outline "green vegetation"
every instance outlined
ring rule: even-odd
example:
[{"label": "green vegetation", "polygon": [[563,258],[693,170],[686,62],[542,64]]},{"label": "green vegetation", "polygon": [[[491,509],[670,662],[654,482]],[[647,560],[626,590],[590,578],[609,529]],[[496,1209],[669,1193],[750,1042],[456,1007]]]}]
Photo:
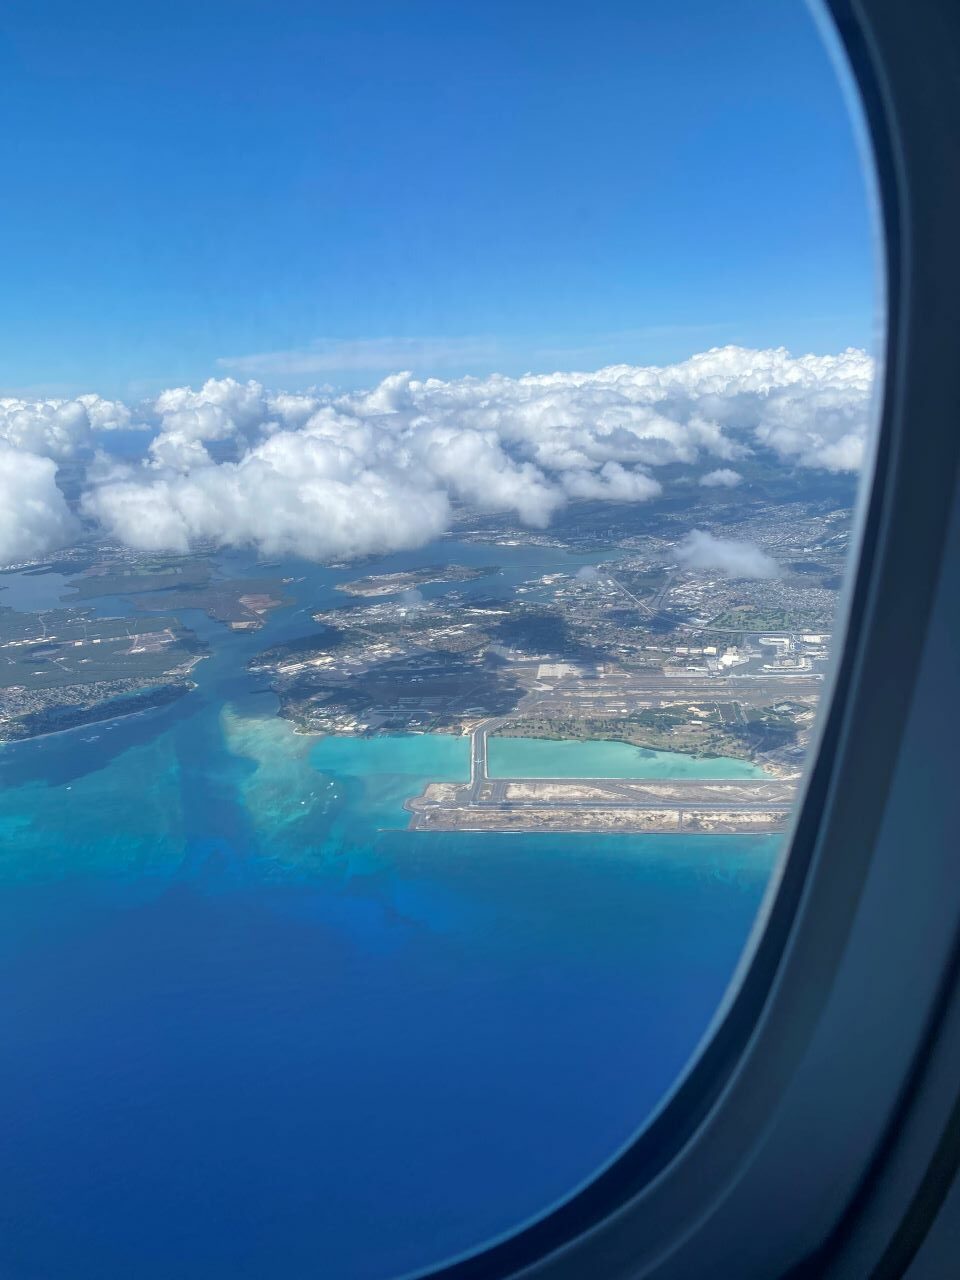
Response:
[{"label": "green vegetation", "polygon": [[617,581],[625,588],[637,596],[653,593],[663,587],[667,579],[667,572],[664,567],[652,566],[644,569],[618,568],[616,575]]},{"label": "green vegetation", "polygon": [[832,609],[802,609],[764,608],[748,604],[729,608],[714,617],[703,630],[709,631],[710,625],[725,630],[740,629],[744,632],[783,631],[820,631],[829,630],[833,621]]},{"label": "green vegetation", "polygon": [[106,596],[132,595],[202,585],[209,581],[212,571],[205,560],[189,559],[182,562],[160,562],[155,569],[145,570],[142,565],[96,565],[87,573],[74,579],[69,585],[76,595],[67,599],[67,603]]},{"label": "green vegetation", "polygon": [[262,625],[262,614],[267,610],[290,602],[277,578],[245,578],[213,579],[210,563],[204,559],[190,558],[139,562],[135,565],[123,563],[96,564],[90,571],[70,582],[75,595],[66,597],[66,604],[110,596],[135,596],[134,605],[140,611],[199,609],[216,621],[231,624],[239,623],[254,630]]},{"label": "green vegetation", "polygon": [[101,619],[88,610],[56,610],[40,614],[26,614],[0,608],[0,741],[13,741],[142,710],[174,700],[192,687],[183,677],[206,651],[204,645],[174,617]]},{"label": "green vegetation", "polygon": [[205,649],[193,633],[182,626],[176,617],[164,615],[141,618],[96,618],[92,612],[81,610],[57,610],[41,614],[24,614],[0,607],[0,689],[15,686],[28,690],[43,690],[129,678],[144,682],[157,679],[172,669],[194,660]]},{"label": "green vegetation", "polygon": [[228,624],[243,624],[243,628],[258,629],[263,625],[262,615],[268,610],[291,602],[277,579],[239,579],[215,580],[204,585],[175,590],[164,590],[162,594],[136,598],[136,608],[147,611],[159,607],[166,609],[200,609],[214,620]]},{"label": "green vegetation", "polygon": [[741,707],[740,703],[710,704],[700,709],[704,714],[695,716],[687,705],[680,704],[644,709],[622,716],[564,717],[520,716],[496,730],[499,736],[534,737],[557,739],[621,741],[642,748],[684,752],[697,757],[731,756],[748,760],[796,741],[800,725],[798,717],[807,708],[785,709],[781,706],[758,708]]},{"label": "green vegetation", "polygon": [[104,690],[99,686],[87,686],[75,691],[83,701],[54,705],[9,718],[0,716],[0,741],[12,742],[101,722],[167,705],[177,700],[188,692],[192,686],[189,682],[178,682],[138,691],[113,693],[100,699],[96,696]]},{"label": "green vegetation", "polygon": [[369,731],[405,731],[413,729],[440,732],[455,730],[466,716],[504,714],[512,710],[523,692],[508,669],[486,666],[454,652],[436,652],[381,662],[346,678],[316,669],[301,670],[277,684],[281,714],[305,729],[331,731],[337,718],[346,717],[361,720]]},{"label": "green vegetation", "polygon": [[601,646],[583,635],[581,629],[571,624],[558,609],[545,607],[514,607],[509,615],[489,628],[491,639],[504,646],[529,654],[595,662],[605,656]]}]

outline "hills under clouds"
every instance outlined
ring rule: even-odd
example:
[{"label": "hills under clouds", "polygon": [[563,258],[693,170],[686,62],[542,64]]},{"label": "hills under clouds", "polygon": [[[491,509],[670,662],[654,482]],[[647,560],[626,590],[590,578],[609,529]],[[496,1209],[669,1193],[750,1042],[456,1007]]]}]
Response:
[{"label": "hills under clouds", "polygon": [[[741,478],[734,465],[757,455],[793,467],[855,472],[863,464],[874,364],[863,351],[793,358],[783,349],[760,351],[725,346],[668,367],[612,366],[595,372],[421,381],[400,372],[366,392],[298,394],[268,391],[259,382],[212,378],[199,389],[174,388],[137,407],[86,394],[70,401],[0,399],[0,563],[47,553],[76,536],[78,523],[54,481],[57,464],[76,459],[86,464],[79,516],[135,548],[184,551],[197,539],[325,559],[419,546],[448,528],[455,505],[512,513],[529,526],[545,528],[560,508],[575,500],[644,501],[663,491],[657,469],[676,463],[705,485],[732,486]],[[112,432],[144,431],[142,458],[125,462],[111,447]]]}]

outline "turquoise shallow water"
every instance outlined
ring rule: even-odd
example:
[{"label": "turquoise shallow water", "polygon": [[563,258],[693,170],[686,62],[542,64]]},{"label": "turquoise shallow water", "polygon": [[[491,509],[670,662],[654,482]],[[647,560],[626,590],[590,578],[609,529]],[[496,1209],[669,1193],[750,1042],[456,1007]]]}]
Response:
[{"label": "turquoise shallow water", "polygon": [[[547,1207],[606,1160],[634,1132],[688,1060],[720,1001],[760,903],[780,842],[770,838],[408,833],[401,803],[430,779],[467,777],[470,744],[457,738],[311,739],[293,734],[244,666],[261,645],[303,633],[300,601],[256,637],[229,634],[201,618],[189,618],[215,645],[191,696],[159,711],[0,750],[0,1002],[5,1011],[5,1053],[0,1061],[0,1274],[58,1280],[135,1276],[140,1280],[294,1280],[320,1274],[344,1280],[382,1280],[477,1244]],[[554,771],[558,744],[511,745]],[[306,586],[315,602],[335,576],[316,570]],[[590,758],[609,762],[608,744],[590,744]]]},{"label": "turquoise shallow water", "polygon": [[543,778],[676,778],[680,777],[739,778],[763,776],[763,770],[749,762],[727,757],[696,758],[673,752],[653,751],[614,741],[575,742],[531,738],[491,737],[488,741],[488,767],[491,776],[506,778],[538,777]]},{"label": "turquoise shallow water", "polygon": [[319,771],[341,778],[351,778],[356,788],[354,803],[362,809],[365,821],[383,828],[404,828],[410,818],[403,808],[404,802],[422,788],[426,781],[467,781],[470,768],[470,738],[441,735],[391,735],[372,739],[360,739],[331,737],[318,741],[310,751],[310,762]]}]

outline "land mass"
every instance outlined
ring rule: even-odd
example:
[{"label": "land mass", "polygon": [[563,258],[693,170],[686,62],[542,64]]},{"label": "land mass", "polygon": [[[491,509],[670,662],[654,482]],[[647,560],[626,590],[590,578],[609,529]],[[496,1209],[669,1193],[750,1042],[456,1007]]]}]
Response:
[{"label": "land mass", "polygon": [[135,559],[107,559],[96,562],[70,582],[72,594],[64,598],[65,604],[113,596],[134,597],[133,603],[139,611],[197,609],[234,630],[259,630],[264,624],[264,617],[270,610],[291,603],[279,579],[255,577],[225,578],[215,576],[209,561],[200,557],[162,557]]},{"label": "land mass", "polygon": [[468,783],[428,783],[421,794],[407,801],[411,829],[426,831],[472,830],[483,831],[592,831],[598,833],[652,832],[771,833],[785,828],[795,795],[796,779],[752,778],[609,779],[605,778],[499,778],[489,775],[488,744],[491,734],[502,729],[499,720],[486,720],[473,727],[471,735],[471,769]]},{"label": "land mass", "polygon": [[206,646],[175,617],[131,618],[98,618],[90,609],[60,609],[30,615],[0,607],[0,742],[20,740],[162,704],[179,697],[191,687],[189,672],[206,654]]},{"label": "land mass", "polygon": [[429,583],[444,582],[464,582],[499,573],[499,567],[495,565],[479,567],[472,567],[459,564],[429,566],[406,571],[368,576],[340,584],[337,589],[348,594],[361,597],[378,597],[399,594]]},{"label": "land mass", "polygon": [[[805,758],[830,656],[830,633],[849,535],[849,509],[842,494],[827,491],[823,499],[786,503],[710,497],[712,516],[698,520],[717,537],[751,541],[777,555],[778,571],[773,578],[739,579],[681,564],[676,551],[690,516],[678,503],[646,514],[635,509],[577,509],[575,529],[562,524],[546,539],[509,526],[473,527],[461,537],[495,546],[541,548],[540,569],[496,594],[453,590],[429,601],[408,590],[434,568],[354,580],[345,588],[364,599],[313,613],[317,631],[258,654],[251,668],[265,674],[278,696],[280,713],[304,733],[359,735],[402,732],[475,734],[479,725],[494,721],[499,735],[578,741],[605,740],[702,757],[730,757],[758,764],[770,778],[795,783]],[[453,799],[413,811],[414,826],[434,829],[474,822],[488,829],[624,829],[775,829],[782,827],[793,792],[773,806],[609,804],[519,804],[504,797],[492,808],[478,795],[466,806]],[[596,564],[571,563],[569,552],[605,545],[607,556]]]},{"label": "land mass", "polygon": [[0,742],[14,742],[99,723],[165,706],[178,700],[195,686],[190,681],[177,681],[146,689],[133,688],[128,691],[122,682],[70,688],[68,692],[77,701],[69,702],[61,700],[15,715],[10,715],[10,705],[6,707],[7,718],[0,722]]},{"label": "land mass", "polygon": [[[463,733],[483,755],[487,733],[575,741],[607,740],[702,757],[733,757],[764,769],[767,781],[788,788],[774,797],[757,786],[746,798],[729,790],[711,796],[687,794],[658,799],[639,788],[609,781],[472,778],[469,793],[430,790],[411,809],[411,821],[426,830],[475,823],[480,829],[776,830],[789,809],[791,789],[800,774],[830,658],[831,628],[850,535],[850,488],[831,478],[803,497],[766,477],[751,492],[697,494],[695,525],[717,538],[754,543],[776,561],[776,574],[760,579],[733,578],[716,569],[691,566],[679,551],[693,524],[690,502],[681,495],[644,504],[582,503],[559,515],[549,535],[531,533],[507,516],[464,513],[457,536],[463,543],[482,544],[498,562],[475,567],[454,561],[347,578],[347,566],[332,566],[339,604],[329,594],[310,600],[310,585],[290,589],[310,617],[301,636],[267,647],[249,662],[276,693],[281,714],[302,734]],[[0,741],[89,721],[184,693],[191,668],[205,653],[176,614],[198,608],[235,630],[258,630],[272,609],[288,603],[287,585],[313,580],[295,577],[229,577],[230,561],[202,548],[193,557],[129,552],[108,543],[85,544],[52,563],[20,566],[21,573],[68,572],[73,593],[62,608],[29,614],[0,609]],[[99,618],[85,605],[121,595],[138,611],[128,618]],[[442,591],[423,593],[418,588],[440,582]]]}]

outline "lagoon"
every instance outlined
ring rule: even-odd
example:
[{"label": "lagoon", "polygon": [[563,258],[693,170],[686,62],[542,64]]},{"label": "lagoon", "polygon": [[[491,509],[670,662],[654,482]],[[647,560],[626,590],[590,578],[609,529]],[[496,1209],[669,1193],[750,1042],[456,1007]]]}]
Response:
[{"label": "lagoon", "polygon": [[489,776],[503,778],[614,778],[663,779],[692,777],[730,779],[766,776],[763,769],[749,762],[729,757],[696,757],[680,753],[650,750],[615,741],[579,741],[495,736],[488,739]]}]

